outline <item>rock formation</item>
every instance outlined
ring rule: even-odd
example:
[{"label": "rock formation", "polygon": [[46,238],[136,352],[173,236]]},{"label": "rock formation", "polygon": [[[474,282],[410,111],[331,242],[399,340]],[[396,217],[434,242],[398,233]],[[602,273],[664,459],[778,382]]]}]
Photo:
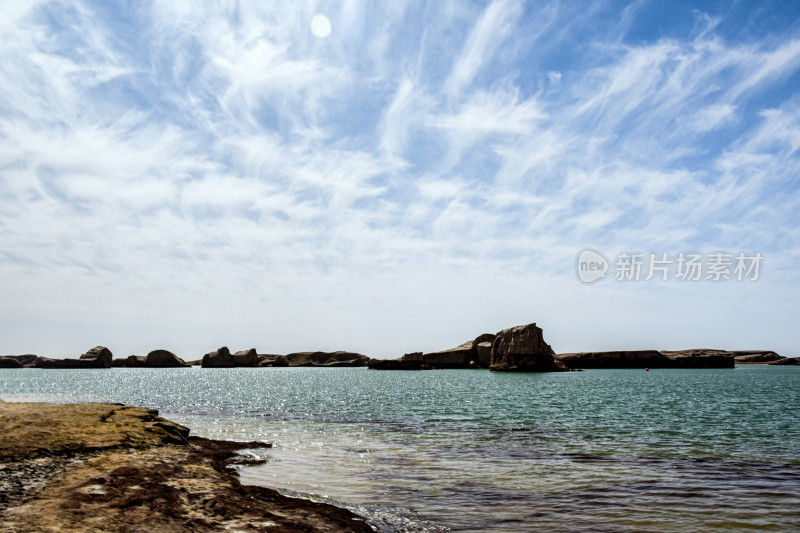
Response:
[{"label": "rock formation", "polygon": [[233,358],[228,348],[224,346],[215,351],[205,354],[202,359],[202,368],[227,368],[236,366]]},{"label": "rock formation", "polygon": [[39,368],[58,369],[77,369],[100,368],[110,368],[112,363],[112,353],[107,347],[97,346],[82,354],[79,359],[61,359],[39,358],[35,365]]},{"label": "rock formation", "polygon": [[768,363],[766,364],[773,365],[800,365],[800,357],[785,357]]},{"label": "rock formation", "polygon": [[638,350],[631,351],[584,352],[559,354],[555,357],[569,368],[594,369],[606,368],[610,369],[619,368],[661,368],[671,366],[668,358],[656,350]]},{"label": "rock formation", "polygon": [[422,364],[423,352],[413,352],[415,353],[404,354],[401,358],[388,360],[384,359],[370,359],[368,362],[368,368],[376,370],[422,370],[423,368]]},{"label": "rock formation", "polygon": [[185,367],[189,366],[185,361],[171,352],[166,350],[153,350],[146,357],[144,363],[145,367]]},{"label": "rock formation", "polygon": [[478,368],[477,358],[475,353],[473,341],[469,341],[454,348],[431,353],[427,353],[422,356],[422,364],[425,369],[445,369]]},{"label": "rock formation", "polygon": [[266,367],[288,367],[289,365],[288,359],[284,355],[272,354],[258,354],[259,366]]},{"label": "rock formation", "polygon": [[692,350],[672,351],[662,351],[661,354],[668,358],[669,362],[667,368],[735,368],[734,353],[719,350],[697,349]]},{"label": "rock formation", "polygon": [[736,364],[761,364],[779,361],[786,358],[772,351],[736,351],[731,352],[734,356]]},{"label": "rock formation", "polygon": [[496,336],[495,334],[486,333],[477,337],[473,342],[473,348],[478,364],[480,368],[489,368],[491,364],[491,357],[492,345]]},{"label": "rock formation", "polygon": [[576,369],[632,369],[655,368],[734,368],[733,352],[720,350],[698,349],[678,351],[636,350],[628,351],[585,352],[557,354],[556,358],[569,368]]},{"label": "rock formation", "polygon": [[259,359],[255,348],[250,348],[252,349],[237,352],[233,354],[232,358],[235,366],[240,367],[252,367],[259,366]]},{"label": "rock formation", "polygon": [[112,367],[116,367],[135,368],[144,367],[145,356],[130,355],[126,358],[122,359],[114,359],[112,362]]},{"label": "rock formation", "polygon": [[150,368],[189,367],[190,365],[170,351],[164,350],[155,350],[150,352],[147,356],[140,356],[132,355],[124,359],[117,359],[113,361],[112,366],[117,367]]},{"label": "rock formation", "polygon": [[[17,362],[23,367],[36,367],[38,363],[41,359],[39,356],[32,354],[26,354],[24,355],[12,355],[2,356],[3,359],[8,359],[13,360]],[[4,363],[9,366],[4,367],[0,366],[0,368],[19,368],[12,363]]]},{"label": "rock formation", "polygon": [[19,368],[23,368],[23,364],[15,358],[11,357],[7,357],[3,356],[4,357],[0,357],[0,369]]},{"label": "rock formation", "polygon": [[335,367],[357,367],[366,366],[369,359],[367,356],[358,353],[343,351],[336,351],[334,352],[302,352],[290,353],[285,356],[289,366],[312,366]]},{"label": "rock formation", "polygon": [[554,359],[554,350],[544,341],[541,329],[533,323],[527,325],[514,327],[503,330],[498,333],[492,345],[490,369],[494,371],[530,371],[537,372],[566,370],[564,366]]}]

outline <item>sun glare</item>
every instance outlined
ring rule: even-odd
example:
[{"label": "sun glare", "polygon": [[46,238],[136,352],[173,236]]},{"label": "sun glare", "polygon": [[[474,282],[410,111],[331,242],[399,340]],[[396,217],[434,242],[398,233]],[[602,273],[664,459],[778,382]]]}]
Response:
[{"label": "sun glare", "polygon": [[331,32],[331,25],[330,21],[326,15],[322,14],[317,14],[312,17],[311,22],[311,30],[314,35],[318,37],[323,38],[327,37]]}]

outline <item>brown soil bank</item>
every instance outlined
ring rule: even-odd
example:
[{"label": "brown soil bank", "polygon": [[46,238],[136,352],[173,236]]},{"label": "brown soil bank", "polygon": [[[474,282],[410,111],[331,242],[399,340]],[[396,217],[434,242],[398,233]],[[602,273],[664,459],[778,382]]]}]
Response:
[{"label": "brown soil bank", "polygon": [[253,463],[236,454],[236,450],[270,446],[264,443],[235,443],[189,437],[187,428],[158,417],[156,411],[113,404],[77,404],[9,403],[0,401],[0,530],[12,532],[182,532],[186,531],[309,532],[370,532],[374,529],[353,513],[333,506],[283,496],[271,489],[241,485],[231,465]]}]

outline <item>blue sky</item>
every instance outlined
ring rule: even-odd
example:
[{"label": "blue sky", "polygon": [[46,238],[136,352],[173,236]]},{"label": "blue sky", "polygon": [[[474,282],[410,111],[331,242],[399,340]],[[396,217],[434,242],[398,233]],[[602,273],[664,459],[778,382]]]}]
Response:
[{"label": "blue sky", "polygon": [[[221,345],[265,353],[346,349],[383,357],[447,348],[488,331],[536,321],[556,351],[700,347],[774,350],[800,356],[795,330],[800,306],[800,5],[795,2],[369,2],[169,1],[159,2],[5,2],[0,8],[0,352],[71,356],[100,343],[121,357],[163,347],[191,360]],[[575,272],[576,256],[588,246],[613,259],[620,253],[761,253],[764,258],[758,281],[613,280],[582,285]],[[323,38],[311,33],[311,18],[320,13],[330,18],[331,34]]]}]

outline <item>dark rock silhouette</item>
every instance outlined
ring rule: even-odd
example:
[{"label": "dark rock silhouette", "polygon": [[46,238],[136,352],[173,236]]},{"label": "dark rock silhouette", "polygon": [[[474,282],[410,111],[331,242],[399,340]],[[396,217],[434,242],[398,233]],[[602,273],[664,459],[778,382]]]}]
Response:
[{"label": "dark rock silhouette", "polygon": [[800,365],[800,357],[793,357],[789,358],[785,356],[784,358],[767,363],[767,364],[772,365]]},{"label": "dark rock silhouette", "polygon": [[258,354],[259,366],[266,367],[288,367],[289,365],[288,359],[284,355],[272,354]]},{"label": "dark rock silhouette", "polygon": [[486,333],[477,337],[473,342],[473,348],[478,365],[481,368],[489,368],[491,364],[491,355],[492,345],[496,336],[495,334]]},{"label": "dark rock silhouette", "polygon": [[367,366],[368,357],[359,353],[343,351],[337,351],[333,352],[302,352],[290,353],[285,356],[289,366],[314,366],[337,367],[356,367]]},{"label": "dark rock silhouette", "polygon": [[4,369],[15,368],[23,368],[23,364],[15,358],[11,357],[0,357],[0,368]]},{"label": "dark rock silhouette", "polygon": [[[23,355],[13,355],[1,356],[4,358],[14,360],[20,363],[21,366],[26,367],[36,367],[38,363],[42,358],[36,355],[32,354],[25,354]],[[15,366],[9,366],[5,368],[18,368]],[[13,365],[13,363],[6,363],[10,365]]]},{"label": "dark rock silhouette", "polygon": [[147,355],[144,361],[144,365],[148,367],[185,367],[189,366],[185,361],[171,352],[166,350],[154,350]]},{"label": "dark rock silhouette", "polygon": [[718,350],[700,349],[690,349],[692,350],[672,351],[661,351],[660,353],[669,359],[669,363],[665,366],[668,368],[735,368],[734,352],[730,352]]},{"label": "dark rock silhouette", "polygon": [[556,358],[570,368],[592,369],[607,368],[611,369],[618,368],[662,368],[671,366],[669,359],[657,350],[633,350],[627,351],[585,352],[557,354]]},{"label": "dark rock silhouette", "polygon": [[202,367],[207,368],[226,368],[235,366],[235,362],[228,348],[224,346],[215,351],[205,354],[202,359]]},{"label": "dark rock silhouette", "polygon": [[380,370],[423,370],[423,352],[415,352],[414,353],[404,354],[401,358],[388,360],[382,359],[370,359],[367,366],[371,369]]},{"label": "dark rock silhouette", "polygon": [[241,366],[248,367],[252,367],[259,366],[259,359],[255,348],[250,348],[252,349],[237,352],[232,355],[235,366],[239,367]]},{"label": "dark rock silhouette", "polygon": [[575,369],[628,369],[651,368],[731,368],[735,367],[733,352],[721,350],[701,349],[692,349],[677,351],[639,350],[625,351],[585,352],[557,354],[556,358],[568,368]]},{"label": "dark rock silhouette", "polygon": [[190,365],[170,351],[160,349],[152,351],[146,356],[140,356],[132,355],[124,359],[118,359],[113,361],[112,366],[117,367],[150,368],[189,367]]},{"label": "dark rock silhouette", "polygon": [[98,368],[110,368],[112,363],[113,354],[107,347],[97,346],[82,354],[79,359],[61,359],[39,358],[35,365],[39,368],[58,369],[75,369]]}]

